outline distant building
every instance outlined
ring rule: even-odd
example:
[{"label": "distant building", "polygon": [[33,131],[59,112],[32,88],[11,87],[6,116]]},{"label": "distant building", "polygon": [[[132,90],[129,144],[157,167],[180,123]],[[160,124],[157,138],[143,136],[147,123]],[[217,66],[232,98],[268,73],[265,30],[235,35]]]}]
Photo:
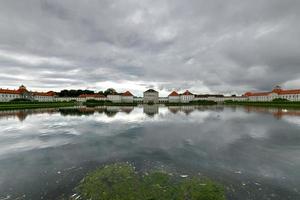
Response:
[{"label": "distant building", "polygon": [[32,92],[28,91],[26,87],[23,85],[22,85],[16,90],[4,89],[0,89],[0,102],[8,102],[15,99],[19,99],[34,100],[42,102],[50,101],[54,101],[56,95],[54,92],[50,91],[45,93],[41,92]]},{"label": "distant building", "polygon": [[121,103],[122,99],[122,96],[120,94],[114,93],[112,94],[107,95],[107,100],[112,102],[115,103]]},{"label": "distant building", "polygon": [[163,104],[164,103],[168,103],[169,99],[168,101],[168,97],[159,97],[159,103]]},{"label": "distant building", "polygon": [[180,96],[180,102],[183,103],[188,103],[194,100],[195,97],[196,96],[187,90],[182,94]]},{"label": "distant building", "polygon": [[133,96],[129,91],[125,91],[127,92],[122,93],[121,98],[121,102],[128,103],[133,103]]},{"label": "distant building", "polygon": [[56,93],[52,91],[50,91],[45,93],[43,92],[33,92],[32,95],[34,100],[41,102],[51,102],[55,101]]},{"label": "distant building", "polygon": [[143,102],[146,103],[152,103],[156,104],[159,103],[159,93],[156,91],[152,89],[150,89],[146,91],[143,94]]},{"label": "distant building", "polygon": [[246,92],[243,96],[243,97],[247,97],[249,101],[272,101],[272,100],[280,98],[281,99],[285,99],[291,101],[300,101],[300,91],[299,89],[293,90],[283,90],[280,86],[276,86],[272,91],[268,92]]},{"label": "distant building", "polygon": [[168,99],[169,103],[176,103],[180,102],[180,95],[175,91],[171,92],[168,96]]},{"label": "distant building", "polygon": [[127,91],[123,93],[118,94],[120,93],[115,93],[107,95],[107,100],[108,100],[114,103],[133,103],[134,99],[134,97],[130,91]]},{"label": "distant building", "polygon": [[81,94],[79,97],[80,100],[79,101],[94,100],[101,101],[105,101],[107,99],[104,95],[98,94]]}]

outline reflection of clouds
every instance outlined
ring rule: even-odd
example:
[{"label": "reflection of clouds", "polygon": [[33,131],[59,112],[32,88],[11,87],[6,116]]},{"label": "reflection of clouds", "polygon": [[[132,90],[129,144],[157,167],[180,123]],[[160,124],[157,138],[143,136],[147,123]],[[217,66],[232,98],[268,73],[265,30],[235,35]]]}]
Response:
[{"label": "reflection of clouds", "polygon": [[5,157],[11,154],[14,154],[19,152],[23,152],[35,149],[41,149],[45,148],[56,147],[68,144],[70,140],[58,138],[45,141],[35,138],[31,138],[33,139],[20,140],[16,141],[13,145],[1,145],[0,154],[0,159]]},{"label": "reflection of clouds", "polygon": [[94,118],[96,121],[106,123],[118,122],[123,123],[139,123],[145,121],[147,118],[142,112],[140,108],[135,108],[130,114],[123,112],[119,112],[113,117],[109,117],[106,115],[101,114],[93,116],[90,118]]},{"label": "reflection of clouds", "polygon": [[[154,117],[149,117],[143,113],[143,107],[137,107],[129,113],[125,112],[118,112],[112,117],[103,112],[96,112],[92,115],[76,115],[44,114],[30,115],[24,122],[19,122],[15,119],[0,120],[0,127],[6,127],[0,130],[0,160],[14,154],[22,153],[27,151],[53,147],[57,148],[64,145],[82,145],[79,154],[88,159],[91,151],[95,154],[107,159],[112,156],[118,157],[149,154],[153,152],[163,152],[171,160],[177,160],[183,163],[195,162],[199,165],[205,163],[213,168],[221,168],[226,171],[233,171],[237,169],[250,172],[260,176],[279,177],[286,173],[286,165],[300,166],[300,158],[298,149],[292,151],[286,147],[299,140],[294,134],[300,127],[291,126],[291,121],[299,125],[299,121],[294,121],[296,117],[285,117],[281,120],[277,120],[270,115],[266,115],[259,112],[246,112],[242,109],[220,109],[198,108],[187,114],[180,110],[175,114],[166,107],[162,107]],[[94,141],[101,142],[101,145],[89,146]],[[280,132],[284,129],[288,130],[284,135]],[[65,155],[67,159],[73,156]],[[190,108],[183,108],[189,111]]]},{"label": "reflection of clouds", "polygon": [[[159,108],[159,113],[151,117],[144,113],[143,107],[137,107],[132,110],[114,107],[108,110],[115,115],[107,115],[104,109],[96,111],[91,115],[82,115],[79,111],[65,110],[63,115],[59,113],[29,115],[24,121],[20,122],[16,119],[10,118],[0,120],[0,126],[6,128],[0,129],[0,167],[0,188],[4,188],[11,179],[11,174],[15,174],[18,179],[15,185],[21,185],[24,190],[27,180],[35,180],[37,188],[41,187],[41,178],[47,182],[51,179],[55,179],[57,169],[65,169],[74,167],[89,170],[90,164],[94,162],[98,164],[117,161],[129,161],[138,162],[142,164],[155,162],[170,168],[174,166],[180,168],[184,171],[192,170],[203,173],[208,172],[222,178],[227,177],[225,182],[239,179],[250,178],[254,182],[265,183],[255,180],[266,178],[273,181],[281,187],[291,188],[300,184],[300,165],[299,146],[300,142],[299,127],[289,122],[289,118],[284,117],[278,120],[271,115],[264,112],[247,112],[243,109],[237,108],[219,107],[177,108],[172,110],[166,107]],[[39,177],[35,174],[42,174],[46,170],[54,170],[55,175],[48,174]],[[54,183],[54,187],[65,187],[65,183]],[[282,177],[286,177],[284,185],[280,185]],[[18,170],[21,164],[23,170]],[[50,185],[45,185],[47,191]],[[292,121],[297,118],[291,117]]]},{"label": "reflection of clouds", "polygon": [[300,117],[290,116],[284,116],[282,119],[287,122],[293,125],[295,125],[300,126]]},{"label": "reflection of clouds", "polygon": [[[216,110],[201,110],[190,112],[188,117],[184,111],[194,109],[194,107],[186,107],[179,109],[182,110],[175,115],[166,107],[160,108],[158,116],[150,117],[143,113],[143,107],[138,107],[133,110],[129,114],[125,112],[118,112],[112,117],[103,113],[96,113],[92,115],[79,116],[73,115],[67,115],[63,116],[57,113],[52,115],[46,114],[38,114],[29,116],[26,120],[21,123],[17,123],[12,119],[5,120],[0,122],[5,128],[0,130],[1,136],[1,140],[0,155],[19,152],[27,150],[59,146],[74,142],[73,140],[78,136],[84,137],[89,134],[96,134],[99,136],[113,136],[138,127],[145,127],[145,132],[144,137],[141,143],[147,147],[169,149],[182,145],[188,141],[193,141],[193,144],[206,143],[220,148],[230,144],[241,138],[244,133],[234,129],[234,124],[227,126],[226,124],[236,118],[242,119],[247,117],[243,112],[219,112]],[[264,127],[256,127],[247,129],[251,137],[258,137]],[[115,109],[120,110],[118,106],[109,110]],[[147,134],[148,131],[156,134]]]},{"label": "reflection of clouds", "polygon": [[264,138],[268,137],[267,129],[263,126],[257,125],[258,126],[253,126],[249,127],[248,132],[249,137],[260,139],[260,138]]},{"label": "reflection of clouds", "polygon": [[0,130],[0,139],[1,137],[0,146],[0,157],[15,153],[26,151],[34,149],[39,149],[51,147],[55,147],[67,144],[72,140],[72,136],[81,134],[76,128],[80,123],[80,119],[74,120],[75,119],[61,117],[60,115],[55,115],[51,117],[47,114],[39,114],[37,115],[32,115],[26,120],[21,123],[16,123],[16,120],[11,119],[4,121],[0,121],[0,126],[9,127]]}]

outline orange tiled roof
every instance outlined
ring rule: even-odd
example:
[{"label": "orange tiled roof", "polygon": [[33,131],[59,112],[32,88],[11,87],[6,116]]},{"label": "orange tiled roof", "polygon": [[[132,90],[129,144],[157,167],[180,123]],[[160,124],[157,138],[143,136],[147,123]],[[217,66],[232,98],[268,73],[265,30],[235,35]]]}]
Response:
[{"label": "orange tiled roof", "polygon": [[121,95],[123,96],[134,96],[128,91],[126,91],[126,92]]},{"label": "orange tiled roof", "polygon": [[20,94],[22,93],[18,90],[3,89],[2,89],[0,87],[0,93],[5,94]]},{"label": "orange tiled roof", "polygon": [[187,90],[181,95],[194,95],[192,93]]},{"label": "orange tiled roof", "polygon": [[33,92],[32,94],[35,96],[55,96],[55,92],[51,91],[47,92],[46,93],[44,92]]},{"label": "orange tiled roof", "polygon": [[279,89],[276,89],[272,90],[272,92],[258,92],[254,93],[250,92],[246,92],[243,96],[248,96],[246,97],[255,96],[266,96],[272,93],[275,93],[279,95],[290,94],[300,94],[300,90],[299,89],[293,90],[285,90]]},{"label": "orange tiled roof", "polygon": [[179,94],[175,91],[173,91],[173,92],[168,95],[170,96],[179,96]]},{"label": "orange tiled roof", "polygon": [[298,89],[294,90],[282,90],[278,93],[281,94],[300,94],[300,90]]},{"label": "orange tiled roof", "polygon": [[248,92],[243,95],[249,97],[252,96],[266,96],[272,93],[270,92],[260,92],[256,93]]}]

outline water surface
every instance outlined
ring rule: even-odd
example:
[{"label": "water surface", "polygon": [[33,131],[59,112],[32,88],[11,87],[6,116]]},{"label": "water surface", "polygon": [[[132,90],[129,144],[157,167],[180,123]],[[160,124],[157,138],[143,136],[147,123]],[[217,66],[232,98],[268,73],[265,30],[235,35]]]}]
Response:
[{"label": "water surface", "polygon": [[116,162],[129,162],[134,164],[138,170],[165,169],[177,175],[192,175],[196,174],[213,179],[225,185],[227,197],[232,200],[269,199],[300,199],[300,110],[292,110],[248,107],[198,106],[171,107],[146,106],[142,107],[118,107],[42,109],[10,111],[0,111],[0,199],[56,199],[72,194],[72,190],[84,176],[88,172],[104,164]]}]

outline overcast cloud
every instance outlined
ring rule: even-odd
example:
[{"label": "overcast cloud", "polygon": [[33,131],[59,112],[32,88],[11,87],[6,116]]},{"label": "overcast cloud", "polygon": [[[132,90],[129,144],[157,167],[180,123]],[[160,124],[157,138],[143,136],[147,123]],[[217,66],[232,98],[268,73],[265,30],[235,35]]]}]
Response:
[{"label": "overcast cloud", "polygon": [[35,90],[59,90],[65,88],[74,88],[102,90],[112,86],[121,92],[127,88],[137,95],[147,88],[153,87],[165,94],[174,89],[181,90],[189,89],[196,93],[219,92],[231,94],[236,93],[240,94],[248,90],[268,90],[278,84],[286,88],[300,88],[300,0],[294,0],[194,0],[185,1],[180,0],[80,0],[0,0],[0,88],[14,88],[21,84]]}]

